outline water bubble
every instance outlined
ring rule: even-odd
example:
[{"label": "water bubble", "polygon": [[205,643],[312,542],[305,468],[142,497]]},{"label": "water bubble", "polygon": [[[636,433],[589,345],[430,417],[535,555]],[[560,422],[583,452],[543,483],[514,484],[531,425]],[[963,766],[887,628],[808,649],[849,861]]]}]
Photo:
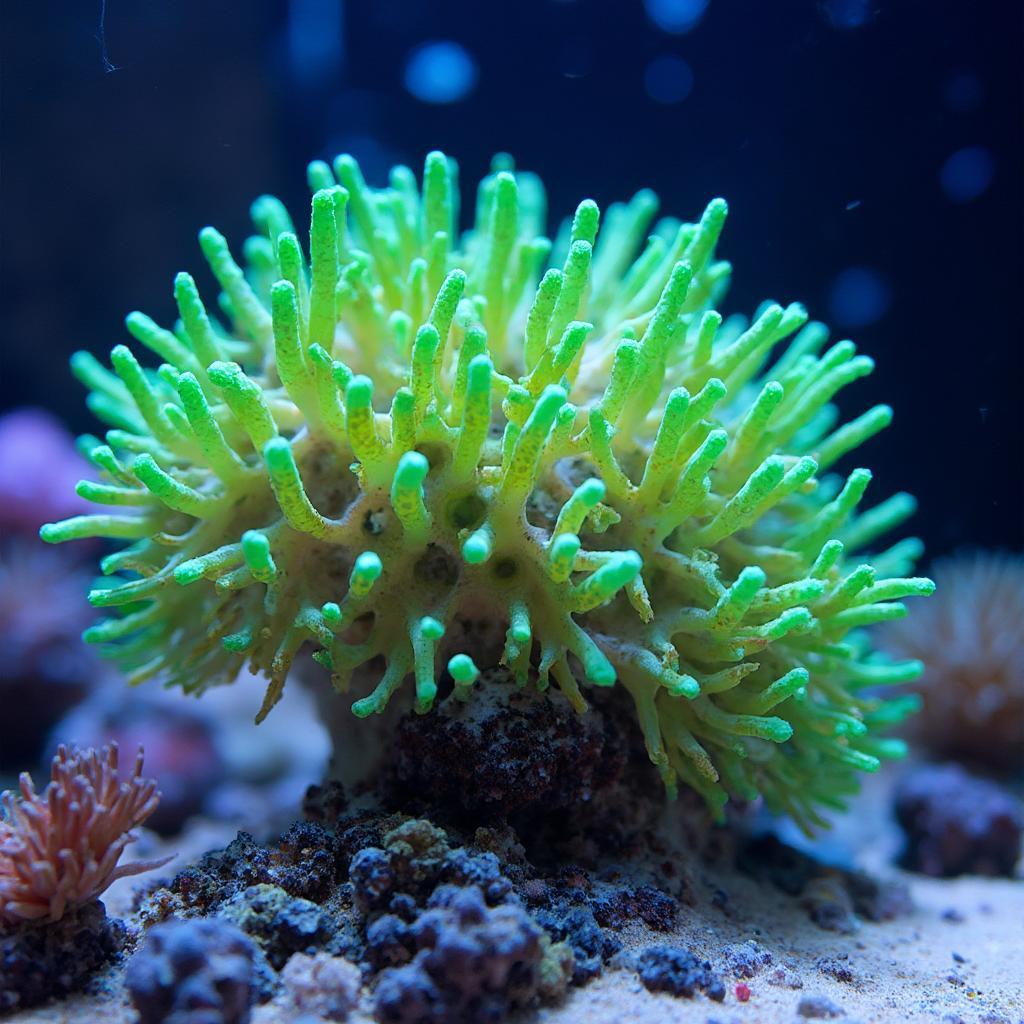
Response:
[{"label": "water bubble", "polygon": [[449,104],[463,99],[475,86],[478,75],[477,65],[465,48],[453,41],[436,41],[423,44],[412,52],[406,65],[404,80],[406,87],[411,94],[423,102],[435,104]]},{"label": "water bubble", "polygon": [[940,184],[947,197],[954,202],[965,203],[975,200],[987,190],[994,176],[995,163],[991,153],[986,147],[974,145],[962,148],[949,156],[940,171]]},{"label": "water bubble", "polygon": [[643,0],[648,18],[661,30],[673,34],[684,34],[692,30],[702,18],[708,5],[708,0]]},{"label": "water bubble", "polygon": [[822,0],[820,8],[825,18],[833,28],[848,30],[862,27],[872,20],[876,12],[872,9],[870,0]]},{"label": "water bubble", "polygon": [[294,75],[303,83],[314,84],[337,73],[344,64],[344,4],[338,0],[290,0],[286,36],[288,62]]},{"label": "water bubble", "polygon": [[832,320],[840,327],[859,328],[875,324],[887,311],[891,302],[891,289],[885,277],[876,269],[865,267],[852,267],[841,272],[834,281],[829,291],[828,304]]},{"label": "water bubble", "polygon": [[657,102],[668,105],[680,103],[688,97],[692,89],[694,80],[693,72],[686,61],[676,56],[664,55],[652,59],[645,69],[644,84],[647,95]]},{"label": "water bubble", "polygon": [[944,90],[947,106],[953,113],[970,113],[979,107],[984,97],[984,88],[978,77],[970,72],[963,71],[953,74],[947,82]]}]

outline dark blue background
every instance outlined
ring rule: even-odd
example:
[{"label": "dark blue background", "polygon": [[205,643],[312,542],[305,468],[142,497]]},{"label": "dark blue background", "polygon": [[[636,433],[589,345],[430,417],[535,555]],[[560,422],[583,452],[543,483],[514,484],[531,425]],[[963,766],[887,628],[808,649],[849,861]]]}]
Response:
[{"label": "dark blue background", "polygon": [[[421,2],[406,0],[347,0],[339,32],[296,34],[297,1],[108,0],[103,38],[113,71],[102,63],[99,1],[4,3],[2,403],[47,405],[79,430],[91,425],[65,357],[80,346],[103,354],[124,337],[120,318],[135,307],[169,323],[173,272],[200,269],[195,231],[209,221],[240,241],[250,200],[265,190],[281,196],[302,220],[306,160],[348,148],[366,162],[371,180],[395,159],[419,166],[426,151],[439,146],[459,158],[465,183],[475,182],[497,149],[544,176],[554,214],[568,213],[584,194],[604,205],[647,184],[659,191],[666,211],[693,217],[713,194],[729,198],[732,215],[720,250],[737,268],[728,308],[749,311],[764,297],[806,301],[813,314],[827,319],[830,288],[840,271],[856,265],[877,269],[892,293],[887,314],[852,335],[879,363],[875,374],[843,397],[851,414],[881,400],[896,406],[897,422],[862,454],[876,472],[875,499],[905,487],[922,500],[915,527],[936,554],[968,544],[1024,548],[1022,268],[1022,156],[1021,7],[1011,0],[881,0],[838,4],[867,10],[859,27],[835,27],[835,0],[713,0],[698,27],[678,36],[657,29],[638,0]],[[406,92],[402,74],[410,51],[428,39],[455,39],[473,56],[480,74],[465,100],[445,107],[425,104]],[[995,164],[992,184],[973,202],[953,203],[940,186],[940,169],[951,154],[964,146],[984,146]],[[653,57],[682,56],[693,70],[693,92],[679,105],[658,105],[644,91],[644,68]],[[960,103],[949,93],[965,74],[977,87]]]}]

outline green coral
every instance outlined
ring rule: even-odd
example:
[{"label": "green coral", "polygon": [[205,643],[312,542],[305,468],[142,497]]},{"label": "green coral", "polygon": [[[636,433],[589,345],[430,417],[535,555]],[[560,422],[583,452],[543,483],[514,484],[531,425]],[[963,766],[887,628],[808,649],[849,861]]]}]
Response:
[{"label": "green coral", "polygon": [[113,373],[85,352],[71,363],[107,433],[82,445],[103,481],[81,483],[81,495],[119,510],[45,526],[45,541],[101,536],[132,542],[101,563],[112,582],[89,597],[113,613],[85,634],[120,658],[134,682],[156,676],[192,692],[233,678],[246,661],[270,680],[260,720],[277,702],[296,652],[309,641],[340,694],[355,680],[377,684],[351,706],[358,716],[380,712],[411,676],[417,712],[429,711],[441,683],[467,700],[483,670],[502,662],[520,686],[556,684],[580,712],[587,707],[582,686],[624,685],[633,698],[647,750],[671,792],[682,779],[719,811],[729,797],[763,797],[807,826],[819,822],[814,805],[837,806],[855,787],[855,773],[901,753],[901,742],[878,735],[913,709],[911,697],[879,698],[879,688],[915,677],[918,663],[893,664],[872,651],[864,627],[905,614],[900,598],[931,592],[930,581],[906,577],[920,544],[907,540],[867,561],[855,555],[913,511],[907,494],[858,512],[871,473],[826,474],[838,460],[891,421],[885,405],[837,427],[835,392],[873,369],[849,340],[832,344],[800,305],[763,305],[752,322],[714,312],[731,270],[714,255],[727,210],[714,199],[697,223],[659,220],[637,256],[658,204],[647,190],[609,209],[600,233],[597,204],[584,200],[554,246],[544,237],[545,203],[540,182],[501,157],[477,190],[475,227],[461,234],[455,163],[431,152],[420,187],[408,167],[394,168],[388,188],[370,189],[351,156],[309,165],[312,205],[308,263],[286,209],[269,195],[256,200],[243,271],[215,229],[200,232],[201,248],[221,288],[219,315],[206,309],[188,273],[174,282],[180,320],[168,331],[139,312],[127,317],[128,331],[161,362],[149,370],[123,345],[112,350]]}]

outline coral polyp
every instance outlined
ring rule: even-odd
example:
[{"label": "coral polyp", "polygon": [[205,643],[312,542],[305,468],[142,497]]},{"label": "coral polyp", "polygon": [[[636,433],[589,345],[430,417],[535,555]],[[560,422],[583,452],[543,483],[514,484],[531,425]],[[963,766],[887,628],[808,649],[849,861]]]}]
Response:
[{"label": "coral polyp", "polygon": [[671,792],[682,780],[719,811],[729,797],[758,797],[808,826],[855,788],[855,770],[871,771],[903,746],[879,733],[913,709],[914,697],[881,698],[879,688],[913,679],[921,666],[873,654],[863,627],[904,615],[903,597],[931,592],[930,581],[906,576],[920,545],[906,540],[869,560],[857,555],[913,511],[907,494],[858,512],[871,473],[831,474],[834,463],[890,423],[891,409],[881,405],[840,426],[832,396],[873,368],[849,340],[834,344],[800,305],[765,304],[751,321],[716,313],[731,267],[714,256],[728,208],[714,199],[695,224],[655,218],[657,200],[646,190],[609,210],[599,233],[599,207],[586,199],[553,245],[544,237],[545,199],[539,180],[500,157],[478,189],[474,227],[461,233],[456,164],[436,151],[427,157],[421,187],[408,167],[394,168],[387,188],[369,188],[351,156],[313,164],[309,260],[283,204],[265,195],[252,205],[257,234],[245,241],[243,270],[214,228],[200,232],[201,248],[222,290],[217,314],[206,309],[188,273],[174,282],[180,321],[169,331],[138,312],[127,317],[128,332],[161,363],[146,369],[127,346],[113,349],[111,371],[83,352],[72,363],[108,433],[82,445],[103,480],[79,484],[79,493],[116,511],[45,526],[48,542],[96,536],[131,542],[101,563],[112,582],[89,597],[112,614],[85,634],[120,658],[135,682],[154,676],[193,692],[233,678],[246,661],[270,679],[259,719],[277,702],[293,659],[306,642],[360,717],[380,712],[398,692],[426,713],[442,688],[465,700],[498,663],[522,686],[557,686],[582,713],[588,688],[623,684],[633,698],[647,751]]}]

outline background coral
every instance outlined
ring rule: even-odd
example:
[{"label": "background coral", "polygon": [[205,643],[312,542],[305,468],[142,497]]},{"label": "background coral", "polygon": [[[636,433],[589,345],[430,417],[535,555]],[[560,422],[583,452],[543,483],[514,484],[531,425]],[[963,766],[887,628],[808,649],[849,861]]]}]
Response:
[{"label": "background coral", "polygon": [[81,633],[97,618],[94,611],[82,605],[81,594],[91,579],[87,571],[59,551],[48,550],[36,541],[14,537],[0,546],[0,648],[3,652],[0,674],[0,771],[15,772],[23,767],[45,765],[46,739],[60,718],[116,673],[97,656],[97,651],[82,644]]},{"label": "background coral", "polygon": [[33,536],[41,524],[51,519],[87,511],[87,501],[74,492],[73,487],[88,465],[75,448],[73,439],[64,426],[50,413],[42,409],[20,408],[0,415],[0,535],[7,538],[17,535]]},{"label": "background coral", "polygon": [[1019,555],[977,551],[936,561],[933,571],[940,592],[911,620],[885,625],[881,642],[897,656],[921,660],[926,670],[916,687],[923,701],[922,715],[914,721],[915,734],[927,748],[940,756],[965,759],[1000,770],[1024,771],[1024,559]]},{"label": "background coral", "polygon": [[905,868],[938,877],[953,877],[964,874],[1013,877],[1021,852],[1021,843],[1024,832],[1024,810],[1016,797],[991,781],[970,775],[958,764],[920,766],[901,778],[895,793],[894,808],[896,817],[905,834],[905,844],[901,860]]},{"label": "background coral", "polygon": [[[380,712],[411,676],[418,712],[431,708],[441,683],[466,699],[482,669],[505,663],[519,685],[555,682],[578,711],[588,706],[579,685],[623,684],[633,697],[648,752],[671,792],[682,778],[719,811],[729,796],[765,799],[806,826],[820,822],[814,804],[838,805],[855,786],[853,775],[903,751],[900,742],[877,735],[913,708],[913,698],[880,699],[866,690],[914,678],[919,666],[875,657],[859,627],[904,615],[900,597],[931,592],[930,581],[903,577],[920,545],[907,541],[867,562],[853,557],[913,511],[906,494],[856,514],[871,474],[823,475],[845,454],[888,424],[892,410],[882,405],[839,427],[831,397],[873,368],[848,340],[826,347],[828,333],[799,304],[762,306],[752,323],[710,309],[727,284],[731,267],[713,257],[727,205],[714,199],[697,223],[661,220],[637,257],[657,204],[648,191],[610,209],[598,243],[598,206],[586,199],[553,245],[544,237],[545,201],[540,182],[500,157],[478,192],[475,228],[460,236],[456,165],[438,152],[428,155],[421,191],[408,168],[395,168],[388,189],[370,190],[351,156],[309,166],[313,194],[309,267],[286,210],[270,196],[257,199],[244,272],[214,228],[199,235],[231,329],[207,311],[189,274],[175,279],[181,322],[169,332],[139,312],[127,317],[129,332],[164,363],[153,373],[122,345],[112,351],[113,374],[84,352],[72,368],[91,391],[90,406],[110,427],[105,443],[84,443],[105,482],[79,484],[80,495],[122,510],[44,526],[49,542],[97,535],[134,542],[102,562],[113,583],[89,595],[94,604],[116,610],[85,637],[114,647],[134,682],[157,675],[193,691],[234,677],[245,660],[271,678],[260,718],[277,702],[296,651],[311,639],[337,690],[374,685],[352,705],[357,716]],[[774,347],[792,335],[787,351],[772,363]]]},{"label": "background coral", "polygon": [[132,770],[124,775],[120,772],[118,747],[114,744],[97,751],[61,747],[52,762],[50,782],[42,793],[37,795],[30,774],[22,773],[19,794],[5,792],[1,798],[4,816],[0,821],[0,922],[58,921],[68,908],[81,906],[96,899],[116,879],[148,870],[167,860],[117,865],[125,848],[134,838],[130,830],[142,823],[155,808],[159,799],[155,781],[141,778],[143,755],[141,747]]},{"label": "background coral", "polygon": [[0,773],[42,765],[47,734],[60,717],[92,691],[99,681],[114,674],[80,640],[82,631],[95,621],[96,613],[83,608],[80,597],[90,578],[81,561],[90,557],[89,551],[45,550],[36,537],[40,525],[50,519],[86,511],[89,503],[74,493],[74,483],[89,466],[75,448],[74,439],[53,415],[40,409],[22,408],[0,415],[0,648],[3,652],[0,673]]}]

